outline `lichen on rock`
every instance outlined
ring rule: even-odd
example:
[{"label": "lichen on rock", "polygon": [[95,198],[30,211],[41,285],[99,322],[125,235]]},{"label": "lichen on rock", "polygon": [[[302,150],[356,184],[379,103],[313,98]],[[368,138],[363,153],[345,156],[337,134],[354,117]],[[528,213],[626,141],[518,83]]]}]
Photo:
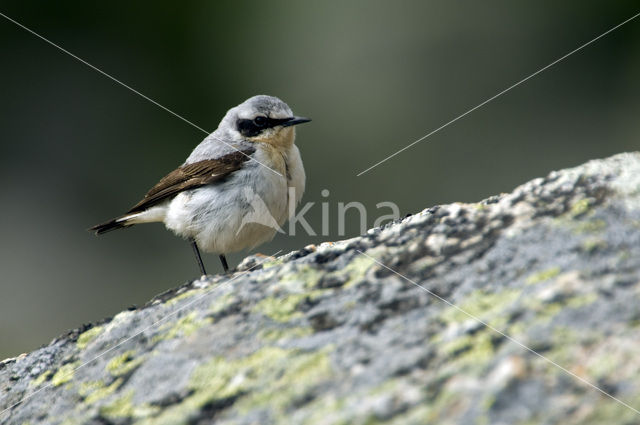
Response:
[{"label": "lichen on rock", "polygon": [[[553,172],[506,193],[477,203],[434,206],[357,238],[305,248],[274,259],[249,256],[232,276],[209,276],[163,293],[138,310],[123,312],[96,325],[73,330],[36,351],[0,363],[0,411],[1,424],[289,424],[343,424],[504,423],[623,424],[640,422],[640,369],[640,197],[640,154],[634,153],[593,161],[575,168]],[[606,395],[584,382],[592,383],[612,397]]]}]

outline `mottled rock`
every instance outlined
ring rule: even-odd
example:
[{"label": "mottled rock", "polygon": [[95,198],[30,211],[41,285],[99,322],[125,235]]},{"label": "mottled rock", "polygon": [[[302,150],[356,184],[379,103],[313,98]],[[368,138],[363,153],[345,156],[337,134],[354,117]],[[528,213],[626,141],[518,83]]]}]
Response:
[{"label": "mottled rock", "polygon": [[632,153],[590,162],[574,169],[558,171],[476,204],[439,205],[349,240],[312,246],[275,259],[248,257],[233,275],[202,279],[159,295],[145,306],[65,334],[39,350],[0,363],[0,422],[10,424],[377,424],[604,424],[640,424],[640,371],[640,154]]}]

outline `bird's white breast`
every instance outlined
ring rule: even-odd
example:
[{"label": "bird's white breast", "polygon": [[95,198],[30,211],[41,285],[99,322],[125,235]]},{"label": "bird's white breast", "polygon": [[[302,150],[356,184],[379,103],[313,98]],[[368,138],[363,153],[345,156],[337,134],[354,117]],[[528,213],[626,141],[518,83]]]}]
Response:
[{"label": "bird's white breast", "polygon": [[228,253],[256,246],[273,238],[277,230],[286,221],[288,214],[288,185],[295,188],[295,204],[299,202],[305,187],[305,174],[298,149],[293,145],[285,155],[268,146],[258,145],[254,155],[255,161],[246,161],[242,168],[232,174],[223,182],[180,193],[167,206],[167,213],[164,221],[168,229],[185,238],[194,238],[201,249],[207,252]]}]

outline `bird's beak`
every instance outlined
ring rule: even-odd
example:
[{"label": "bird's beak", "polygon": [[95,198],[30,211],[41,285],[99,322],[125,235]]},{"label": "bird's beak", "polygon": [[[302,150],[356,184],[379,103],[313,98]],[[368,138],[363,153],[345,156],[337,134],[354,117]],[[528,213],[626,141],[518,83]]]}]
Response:
[{"label": "bird's beak", "polygon": [[300,124],[309,122],[312,120],[311,119],[303,117],[298,117],[294,116],[281,124],[281,126],[286,127]]}]

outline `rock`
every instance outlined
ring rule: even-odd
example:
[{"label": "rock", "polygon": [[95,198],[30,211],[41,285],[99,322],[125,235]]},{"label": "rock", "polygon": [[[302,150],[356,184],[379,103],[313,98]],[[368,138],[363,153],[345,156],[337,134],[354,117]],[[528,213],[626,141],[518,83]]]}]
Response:
[{"label": "rock", "polygon": [[250,256],[233,276],[202,279],[160,295],[145,306],[65,334],[39,350],[0,363],[0,422],[10,424],[270,424],[274,423],[317,424],[518,424],[623,424],[640,423],[640,379],[640,153],[632,153],[595,161],[533,180],[508,193],[477,203],[436,206],[351,240],[308,247],[276,259]]}]

